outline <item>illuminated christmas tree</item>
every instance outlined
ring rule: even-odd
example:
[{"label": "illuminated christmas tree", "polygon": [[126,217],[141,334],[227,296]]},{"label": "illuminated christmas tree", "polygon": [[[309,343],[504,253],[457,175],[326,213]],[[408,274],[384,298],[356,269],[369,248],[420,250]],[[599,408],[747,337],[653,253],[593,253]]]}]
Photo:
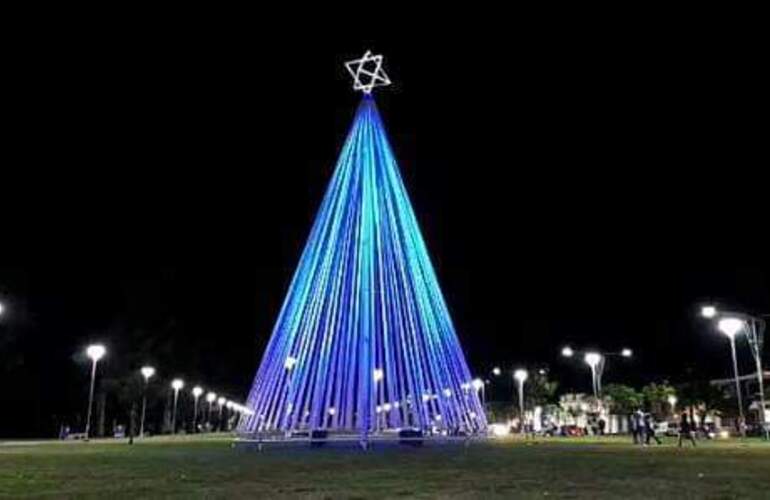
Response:
[{"label": "illuminated christmas tree", "polygon": [[364,435],[394,428],[473,432],[484,431],[487,422],[439,285],[371,91],[390,82],[382,69],[382,57],[367,52],[364,58],[346,63],[358,89],[364,94],[290,287],[248,398],[247,407],[254,412],[241,421],[239,429],[242,434],[273,431],[314,430],[354,431]]}]

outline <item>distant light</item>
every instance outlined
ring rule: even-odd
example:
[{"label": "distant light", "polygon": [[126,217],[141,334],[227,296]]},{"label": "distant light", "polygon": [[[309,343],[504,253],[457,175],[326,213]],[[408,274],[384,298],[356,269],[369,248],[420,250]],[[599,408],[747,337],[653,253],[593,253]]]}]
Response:
[{"label": "distant light", "polygon": [[472,385],[471,383],[467,382],[461,384],[461,388],[465,391],[469,391],[471,389]]},{"label": "distant light", "polygon": [[744,321],[740,319],[732,317],[728,317],[720,320],[718,324],[719,330],[727,336],[732,338],[744,328]]},{"label": "distant light", "polygon": [[623,350],[622,348],[621,355],[624,357],[628,358],[632,357],[633,353],[633,351],[632,350],[628,348],[624,348]]},{"label": "distant light", "polygon": [[209,392],[206,396],[206,401],[209,403],[213,403],[216,399],[217,395],[213,392]]},{"label": "distant light", "polygon": [[437,415],[439,414],[435,415],[434,419],[437,421],[441,421],[442,419],[441,415]]},{"label": "distant light", "polygon": [[330,415],[334,416],[336,413],[336,408],[332,407],[331,406],[328,410],[329,415]]},{"label": "distant light", "polygon": [[226,402],[226,398],[222,397],[219,397],[217,401],[217,402],[219,406],[223,406]]},{"label": "distant light", "polygon": [[451,389],[447,388],[443,390],[443,392],[444,396],[448,398],[452,396],[452,392]]},{"label": "distant light", "polygon": [[87,356],[96,362],[102,358],[106,353],[106,349],[103,345],[99,344],[95,344],[93,345],[89,345],[86,350]]},{"label": "distant light", "polygon": [[192,393],[193,394],[195,398],[197,398],[205,391],[199,386],[197,386],[193,388]]},{"label": "distant light", "polygon": [[528,373],[526,370],[522,369],[517,369],[514,373],[514,378],[520,383],[522,383],[526,381],[528,377]]},{"label": "distant light", "polygon": [[4,307],[2,303],[0,303],[0,315],[2,315],[4,310]]},{"label": "distant light", "polygon": [[597,366],[600,362],[602,358],[601,354],[594,352],[585,353],[584,360],[587,364],[593,368]]},{"label": "distant light", "polygon": [[145,380],[147,381],[152,377],[153,377],[156,371],[153,367],[149,366],[143,366],[140,371]]},{"label": "distant light", "polygon": [[477,416],[478,415],[474,412],[472,410],[469,414],[469,416],[471,419],[475,419]]},{"label": "distant light", "polygon": [[232,409],[234,405],[235,404],[231,401],[228,401],[225,406],[226,406],[227,409]]},{"label": "distant light", "polygon": [[431,397],[431,395],[427,393],[422,395],[422,400],[423,402],[427,402],[430,401]]},{"label": "distant light", "polygon": [[701,316],[702,316],[709,319],[713,318],[717,315],[717,311],[716,307],[712,306],[705,306],[701,308]]},{"label": "distant light", "polygon": [[387,412],[391,411],[392,407],[392,406],[390,403],[386,403],[383,405],[383,409],[386,413]]},{"label": "distant light", "polygon": [[180,379],[174,379],[171,384],[172,387],[176,392],[184,387],[184,382]]},{"label": "distant light", "polygon": [[674,395],[669,395],[667,399],[668,402],[671,407],[674,407],[676,404],[678,400],[676,396]]},{"label": "distant light", "polygon": [[495,376],[497,376],[501,375],[501,369],[498,367],[494,367],[492,371]]},{"label": "distant light", "polygon": [[382,407],[379,405],[377,405],[376,408],[376,413],[378,414],[382,412]]},{"label": "distant light", "polygon": [[720,438],[725,439],[729,438],[729,432],[726,430],[722,430],[721,432],[720,430],[719,436]]},{"label": "distant light", "polygon": [[482,379],[478,378],[476,378],[471,382],[474,389],[478,390],[477,391],[484,387],[484,383]]},{"label": "distant light", "polygon": [[285,369],[290,370],[295,366],[298,360],[294,357],[292,356],[288,356],[286,357],[284,365]]},{"label": "distant light", "polygon": [[373,374],[373,378],[375,382],[378,382],[383,379],[384,375],[384,373],[382,369],[376,368],[378,369],[374,369]]},{"label": "distant light", "polygon": [[489,426],[494,436],[501,437],[505,436],[510,434],[510,429],[509,425],[496,423]]},{"label": "distant light", "polygon": [[572,357],[574,354],[574,352],[572,348],[568,346],[567,346],[563,348],[561,352],[562,356],[567,357]]},{"label": "distant light", "polygon": [[545,369],[541,369],[537,372],[541,375],[545,375],[546,374],[546,370]]}]

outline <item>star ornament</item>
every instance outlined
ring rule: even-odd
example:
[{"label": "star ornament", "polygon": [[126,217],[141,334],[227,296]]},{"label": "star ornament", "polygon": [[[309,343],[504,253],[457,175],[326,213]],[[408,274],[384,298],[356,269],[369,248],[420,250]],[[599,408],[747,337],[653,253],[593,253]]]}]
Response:
[{"label": "star ornament", "polygon": [[390,85],[392,83],[382,68],[383,55],[373,55],[371,51],[367,51],[362,58],[346,62],[345,66],[354,80],[354,90],[360,90],[366,94],[370,94],[375,87],[381,87]]}]

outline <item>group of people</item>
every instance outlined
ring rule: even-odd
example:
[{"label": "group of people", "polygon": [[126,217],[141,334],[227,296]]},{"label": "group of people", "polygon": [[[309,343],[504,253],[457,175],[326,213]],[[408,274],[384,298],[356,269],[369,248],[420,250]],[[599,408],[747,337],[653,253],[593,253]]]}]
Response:
[{"label": "group of people", "polygon": [[[631,417],[631,430],[634,444],[648,446],[653,439],[658,445],[663,444],[656,433],[655,422],[651,414],[638,409]],[[694,427],[690,421],[686,413],[682,413],[680,419],[678,438],[678,446],[681,447],[684,440],[689,441],[693,447],[697,446],[694,434]]]}]

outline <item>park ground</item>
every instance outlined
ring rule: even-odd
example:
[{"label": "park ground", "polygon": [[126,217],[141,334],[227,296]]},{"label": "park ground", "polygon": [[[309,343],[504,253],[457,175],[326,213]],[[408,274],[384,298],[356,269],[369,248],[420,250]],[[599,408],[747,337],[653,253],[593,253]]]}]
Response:
[{"label": "park ground", "polygon": [[436,445],[417,448],[386,446],[364,452],[355,448],[269,448],[261,452],[232,448],[229,438],[150,438],[130,446],[124,442],[83,442],[0,443],[0,497],[103,498],[395,498],[702,498],[770,498],[770,444],[751,440],[700,441],[700,447],[678,449],[670,439],[661,446],[635,447],[623,439],[556,438],[530,441],[516,439],[498,440],[462,445]]}]

